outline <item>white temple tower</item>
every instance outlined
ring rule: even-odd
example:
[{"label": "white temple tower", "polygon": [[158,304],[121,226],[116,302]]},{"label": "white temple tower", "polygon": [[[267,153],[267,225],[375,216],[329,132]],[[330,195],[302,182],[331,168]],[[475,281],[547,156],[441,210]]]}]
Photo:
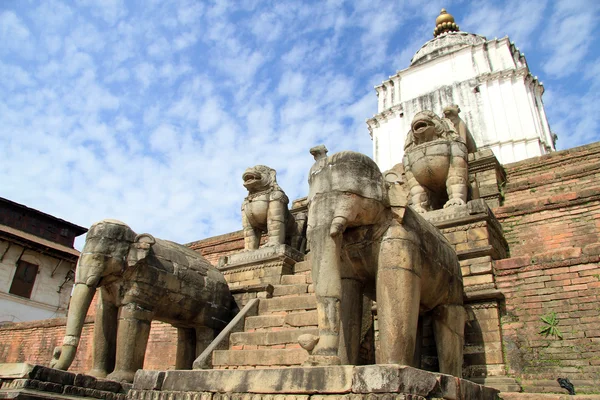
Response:
[{"label": "white temple tower", "polygon": [[554,150],[553,140],[542,102],[543,86],[530,72],[524,56],[508,38],[490,40],[478,35],[459,31],[451,15],[442,10],[436,21],[433,39],[424,44],[413,57],[409,66],[375,88],[378,96],[378,113],[367,122],[373,142],[374,158],[382,171],[402,162],[405,139],[413,117],[419,110],[430,109],[440,116],[444,107],[454,104],[460,105],[460,115],[469,128],[479,149],[490,148],[501,163],[509,163],[544,154]]}]

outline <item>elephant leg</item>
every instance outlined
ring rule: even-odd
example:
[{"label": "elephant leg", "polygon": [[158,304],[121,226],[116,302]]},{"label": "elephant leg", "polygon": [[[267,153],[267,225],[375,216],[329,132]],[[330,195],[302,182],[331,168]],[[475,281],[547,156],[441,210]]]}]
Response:
[{"label": "elephant leg", "polygon": [[121,312],[119,318],[117,340],[116,361],[115,370],[107,376],[107,379],[118,381],[132,382],[136,371],[142,368],[143,366],[153,313],[134,304],[127,304],[121,308]]},{"label": "elephant leg", "polygon": [[464,330],[466,315],[463,305],[443,305],[436,308],[433,313],[433,324],[435,341],[437,349],[440,371],[442,373],[453,375],[458,377],[462,376],[463,353],[464,339]]},{"label": "elephant leg", "polygon": [[360,346],[360,339],[362,324],[363,286],[362,282],[355,279],[342,279],[342,283],[341,318],[340,344],[338,354],[342,365],[356,365],[358,362]]},{"label": "elephant leg", "polygon": [[340,324],[340,304],[342,293],[340,267],[340,259],[342,234],[330,236],[330,225],[320,225],[311,230],[312,273],[317,301],[317,312],[318,318],[319,340],[311,355],[310,363],[324,365],[341,363],[338,356]]},{"label": "elephant leg", "polygon": [[260,242],[261,232],[253,228],[248,218],[244,209],[242,209],[242,223],[244,235],[244,248],[247,250],[254,250],[259,248]]},{"label": "elephant leg", "polygon": [[286,223],[285,225],[285,217],[288,210],[285,204],[276,200],[272,200],[269,205],[267,221],[268,240],[266,246],[276,246],[285,243]]},{"label": "elephant leg", "polygon": [[410,170],[407,170],[405,173],[410,190],[410,194],[413,208],[416,212],[423,213],[428,212],[430,208],[429,197],[428,193],[423,186],[420,185]]},{"label": "elephant leg", "polygon": [[215,330],[211,328],[205,327],[197,327],[195,331],[196,331],[196,352],[195,354],[197,358],[210,344],[214,340],[215,336]]},{"label": "elephant leg", "polygon": [[110,295],[104,287],[99,290],[99,296],[96,306],[96,313],[94,327],[93,354],[92,370],[88,372],[89,375],[101,378],[105,377],[114,370],[115,362],[118,308],[110,301]]},{"label": "elephant leg", "polygon": [[417,368],[421,368],[422,349],[423,335],[423,319],[419,318],[418,322],[416,338],[415,347],[412,366]]},{"label": "elephant leg", "polygon": [[456,205],[466,205],[468,189],[468,172],[466,159],[460,156],[453,156],[451,166],[449,167],[448,176],[446,182],[446,187],[448,196],[448,200],[444,206],[444,208]]},{"label": "elephant leg", "polygon": [[392,226],[382,241],[379,256],[379,267],[377,277],[377,295],[380,347],[377,359],[377,364],[395,364],[412,365],[414,356],[417,336],[421,286],[420,272],[421,268],[421,259],[418,246],[414,238],[408,239],[409,233],[401,226]]},{"label": "elephant leg", "polygon": [[175,369],[180,370],[184,370],[191,369],[193,361],[195,360],[196,350],[196,334],[194,328],[177,328],[177,343],[176,360]]}]

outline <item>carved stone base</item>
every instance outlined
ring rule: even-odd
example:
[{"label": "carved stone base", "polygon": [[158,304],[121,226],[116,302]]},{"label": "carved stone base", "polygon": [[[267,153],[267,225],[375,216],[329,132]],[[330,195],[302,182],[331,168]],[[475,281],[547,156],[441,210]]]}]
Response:
[{"label": "carved stone base", "polygon": [[128,399],[127,394],[131,385],[108,380],[99,379],[83,374],[77,374],[36,365],[24,363],[13,363],[9,364],[0,364],[0,399],[11,399],[36,400],[88,398],[122,400]]},{"label": "carved stone base", "polygon": [[311,398],[322,400],[339,400],[341,396],[349,396],[356,400],[370,399],[375,400],[393,398],[397,400],[453,399],[476,400],[491,400],[497,398],[498,391],[463,379],[400,365],[370,365],[368,366],[348,366],[302,367],[273,369],[169,371],[138,371],[128,398],[134,400],[166,398],[175,400],[182,399],[220,400],[271,399],[284,395],[286,399],[307,400]]},{"label": "carved stone base", "polygon": [[245,251],[222,257],[219,261],[218,269],[222,272],[230,287],[255,285],[260,284],[279,284],[282,275],[294,274],[294,265],[298,262],[304,260],[304,255],[288,245],[279,245],[271,247],[265,247],[255,250]]},{"label": "carved stone base", "polygon": [[422,216],[437,227],[452,245],[459,257],[465,293],[464,298],[468,321],[465,331],[465,339],[464,358],[466,366],[463,370],[463,375],[469,379],[481,379],[504,376],[506,371],[502,349],[502,339],[500,325],[500,304],[504,295],[497,289],[493,270],[494,260],[506,257],[508,248],[501,226],[486,203],[485,199],[475,199],[465,205],[427,212]]}]

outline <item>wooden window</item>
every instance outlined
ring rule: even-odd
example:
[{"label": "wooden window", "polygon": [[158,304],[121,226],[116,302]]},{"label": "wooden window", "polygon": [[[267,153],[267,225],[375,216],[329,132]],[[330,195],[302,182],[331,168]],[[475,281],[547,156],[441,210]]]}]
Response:
[{"label": "wooden window", "polygon": [[20,260],[18,263],[16,271],[10,288],[9,293],[23,297],[30,298],[31,294],[35,281],[38,271],[38,267],[37,265]]}]

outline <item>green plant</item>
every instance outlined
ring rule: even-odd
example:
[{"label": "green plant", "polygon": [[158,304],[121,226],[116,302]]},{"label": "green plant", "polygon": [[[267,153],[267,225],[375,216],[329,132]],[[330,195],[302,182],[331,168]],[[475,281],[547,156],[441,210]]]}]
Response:
[{"label": "green plant", "polygon": [[557,326],[559,322],[555,312],[552,312],[541,317],[541,320],[545,325],[540,329],[539,334],[546,336],[544,337],[553,336],[562,340],[563,336]]}]

